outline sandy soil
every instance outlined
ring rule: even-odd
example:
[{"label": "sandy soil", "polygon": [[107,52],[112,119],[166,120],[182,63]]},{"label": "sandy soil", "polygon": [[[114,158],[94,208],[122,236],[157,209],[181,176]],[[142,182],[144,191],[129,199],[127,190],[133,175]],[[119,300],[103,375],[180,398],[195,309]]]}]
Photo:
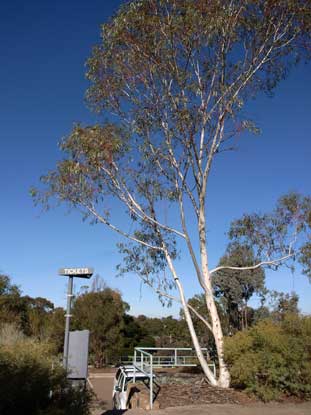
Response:
[{"label": "sandy soil", "polygon": [[110,369],[106,370],[91,370],[89,374],[89,379],[88,383],[95,395],[97,399],[94,403],[94,414],[102,414],[106,410],[112,409],[112,396],[113,382],[116,370],[117,369]]}]

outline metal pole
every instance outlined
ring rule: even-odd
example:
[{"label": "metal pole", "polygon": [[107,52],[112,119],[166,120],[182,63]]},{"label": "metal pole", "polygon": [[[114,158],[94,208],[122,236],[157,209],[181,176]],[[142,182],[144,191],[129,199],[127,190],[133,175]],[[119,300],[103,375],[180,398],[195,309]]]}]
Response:
[{"label": "metal pole", "polygon": [[73,287],[73,276],[69,276],[68,281],[67,302],[67,308],[65,317],[66,319],[65,329],[64,346],[63,365],[67,373],[68,369],[68,362],[69,342],[69,335],[70,321],[71,313],[70,315],[71,309],[71,302],[73,294],[72,295]]},{"label": "metal pole", "polygon": [[154,408],[153,407],[153,355],[151,355],[150,358],[150,409]]},{"label": "metal pole", "polygon": [[137,352],[135,348],[134,350],[134,372],[133,381],[135,384],[136,380],[136,368]]}]

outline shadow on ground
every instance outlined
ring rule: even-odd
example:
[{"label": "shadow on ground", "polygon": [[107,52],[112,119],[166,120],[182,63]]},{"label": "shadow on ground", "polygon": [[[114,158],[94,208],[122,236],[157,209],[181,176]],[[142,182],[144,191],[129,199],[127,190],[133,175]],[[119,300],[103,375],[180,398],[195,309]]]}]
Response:
[{"label": "shadow on ground", "polygon": [[126,410],[119,410],[111,409],[113,410],[108,410],[103,412],[101,415],[120,415],[126,412]]}]

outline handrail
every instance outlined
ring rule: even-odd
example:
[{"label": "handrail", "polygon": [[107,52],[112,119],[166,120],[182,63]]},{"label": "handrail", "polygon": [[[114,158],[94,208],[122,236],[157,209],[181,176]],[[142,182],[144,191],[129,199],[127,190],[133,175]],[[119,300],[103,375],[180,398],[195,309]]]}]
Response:
[{"label": "handrail", "polygon": [[[155,350],[153,351],[162,350],[180,350],[191,351],[195,351],[195,349],[190,347],[191,348],[181,347],[146,347],[135,347],[135,349],[138,349],[143,351],[148,350]],[[207,351],[207,348],[201,348],[202,351]]]},{"label": "handrail", "polygon": [[[150,401],[150,409],[152,409],[153,405],[153,358],[152,354],[145,351],[138,347],[134,349],[134,360],[133,364],[134,368],[134,372],[133,381],[135,382],[136,378],[135,377],[136,372],[136,368],[141,371],[146,375],[149,377],[149,381],[150,395],[149,397]],[[144,355],[151,360],[150,361],[149,368],[150,368],[148,373],[144,369]],[[141,354],[139,364],[140,362],[140,367],[139,367],[137,359],[137,352]]]},{"label": "handrail", "polygon": [[[190,367],[197,366],[197,359],[196,355],[190,356],[179,355],[178,352],[185,351],[194,351],[194,348],[174,348],[170,347],[166,348],[146,347],[135,347],[133,360],[134,372],[133,380],[135,383],[136,377],[135,379],[136,369],[137,369],[144,373],[145,375],[149,377],[150,393],[150,409],[152,409],[153,403],[153,368],[166,367]],[[150,351],[165,351],[174,351],[174,354],[170,356],[154,356]],[[212,369],[216,377],[216,366],[214,362],[208,364]],[[186,359],[192,359],[192,362],[186,364]],[[162,362],[161,364],[161,359],[167,359],[166,363]],[[200,349],[207,352],[207,348]],[[145,363],[145,359],[150,361]]]}]

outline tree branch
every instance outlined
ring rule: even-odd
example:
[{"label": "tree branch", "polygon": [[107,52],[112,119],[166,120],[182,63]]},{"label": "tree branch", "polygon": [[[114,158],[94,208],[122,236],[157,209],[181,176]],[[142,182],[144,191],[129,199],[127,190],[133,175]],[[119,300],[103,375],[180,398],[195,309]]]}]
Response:
[{"label": "tree branch", "polygon": [[[154,287],[150,281],[142,277],[141,276],[142,281],[146,284],[157,294],[164,297],[177,302],[181,304],[181,300],[180,299]],[[208,329],[212,332],[212,328],[211,326],[205,318],[193,307],[188,303],[187,302],[187,307],[201,320]]]},{"label": "tree branch", "polygon": [[156,246],[151,245],[127,233],[123,231],[114,225],[109,222],[108,220],[103,217],[93,208],[89,206],[84,204],[81,202],[82,205],[94,216],[102,223],[106,225],[116,232],[125,237],[131,240],[147,247],[151,249],[162,251],[164,251],[162,247]]},{"label": "tree branch", "polygon": [[[135,199],[132,194],[124,183],[121,184],[119,180],[106,168],[102,167],[103,171],[107,174],[115,187],[119,191],[115,192],[115,196],[126,205],[129,210],[138,217],[144,221],[156,224],[160,227],[169,232],[173,233],[185,239],[185,235],[181,232],[173,228],[163,224],[156,220],[146,213],[139,203]],[[117,165],[115,166],[117,173],[118,171]]]},{"label": "tree branch", "polygon": [[220,270],[225,269],[238,270],[236,271],[251,270],[256,269],[262,266],[267,265],[273,265],[286,260],[290,258],[294,255],[293,253],[289,253],[289,254],[278,259],[274,260],[267,261],[263,261],[253,266],[240,267],[228,266],[220,266],[210,270],[210,274],[212,274]]}]

